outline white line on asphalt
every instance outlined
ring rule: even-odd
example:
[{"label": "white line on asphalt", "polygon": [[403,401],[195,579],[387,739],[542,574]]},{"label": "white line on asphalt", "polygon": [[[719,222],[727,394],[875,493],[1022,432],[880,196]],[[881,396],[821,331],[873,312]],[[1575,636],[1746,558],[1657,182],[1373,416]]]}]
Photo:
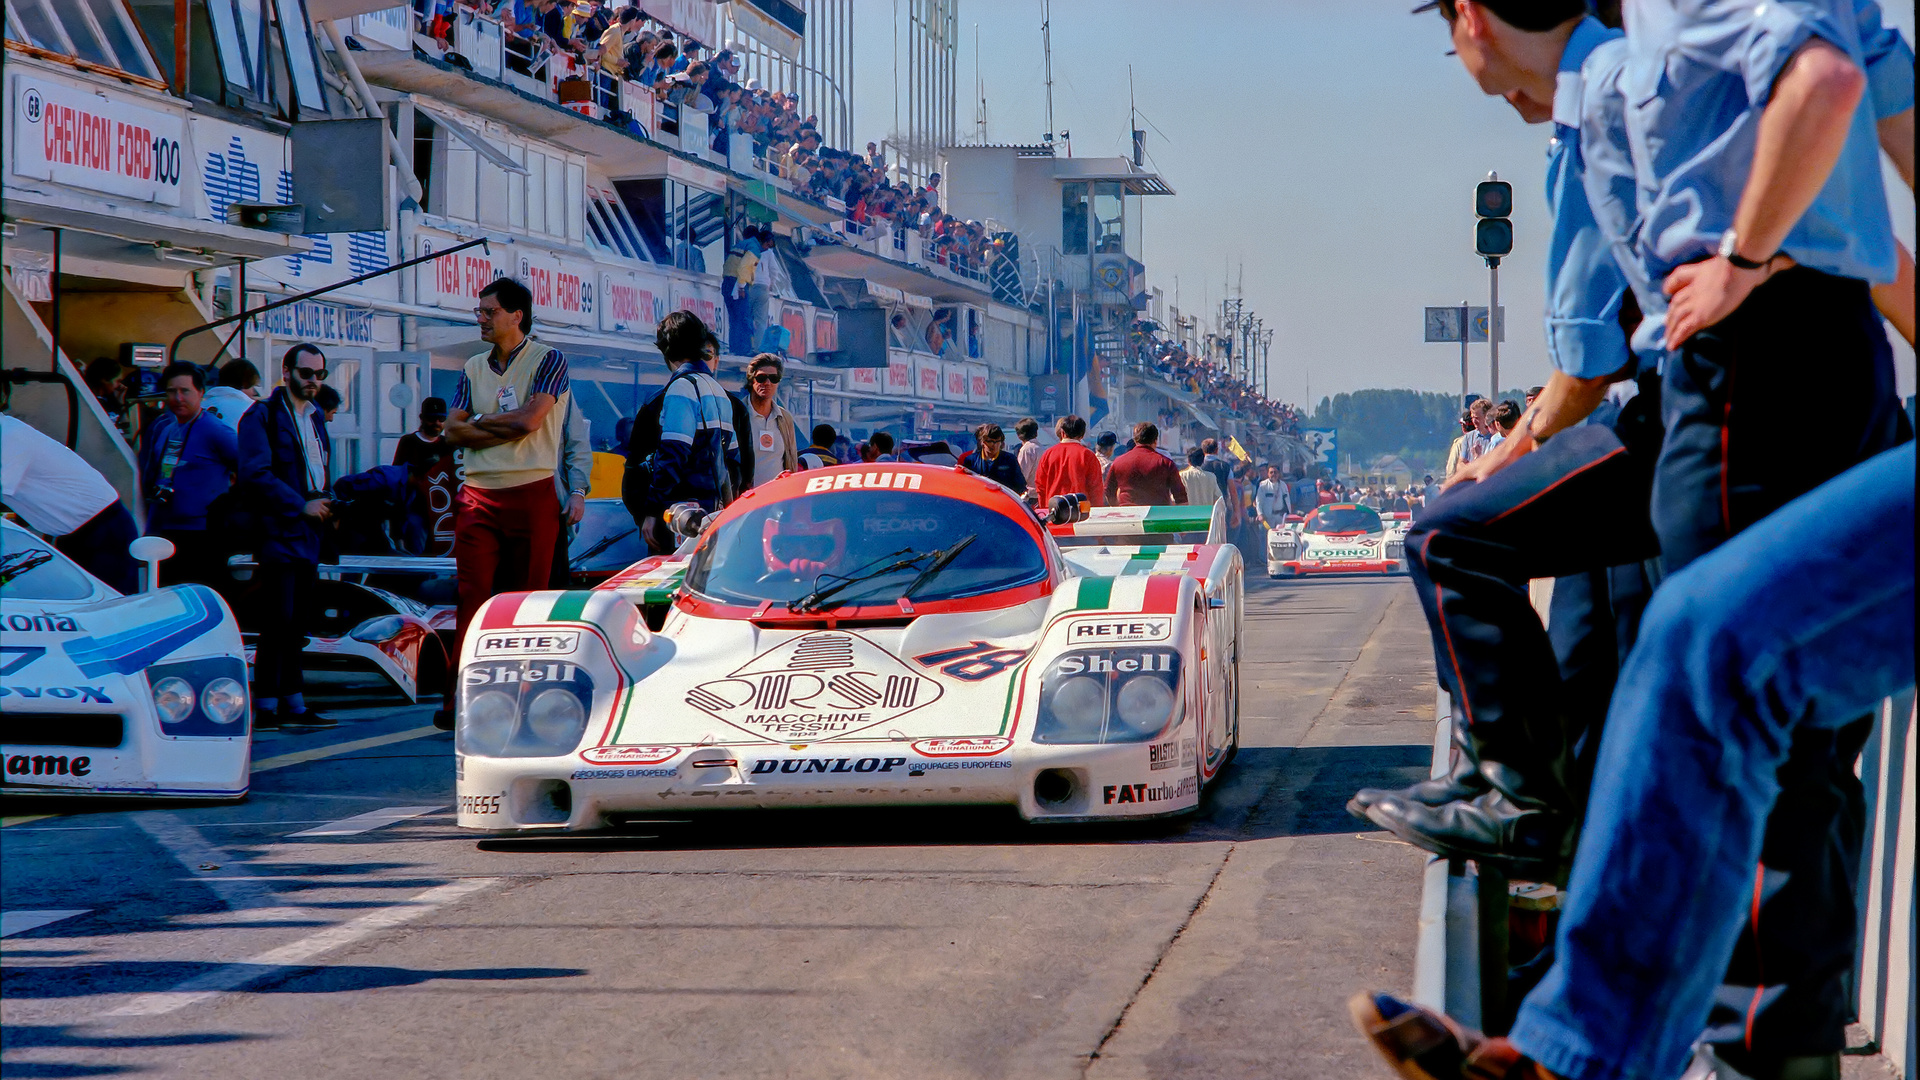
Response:
[{"label": "white line on asphalt", "polygon": [[63,909],[59,910],[17,910],[0,913],[0,938],[8,937],[59,921],[88,913],[89,909]]},{"label": "white line on asphalt", "polygon": [[364,833],[396,822],[446,809],[443,804],[428,806],[409,806],[389,807],[352,816],[314,828],[290,834],[294,837],[346,836]]},{"label": "white line on asphalt", "polygon": [[250,772],[258,773],[337,756],[345,754],[439,734],[442,730],[432,725],[431,725],[274,756],[254,761]]},{"label": "white line on asphalt", "polygon": [[[310,920],[315,914],[297,907],[283,905],[266,881],[248,872],[235,857],[208,843],[198,830],[176,815],[164,812],[135,814],[133,820],[187,870],[190,877],[200,881],[230,909],[243,912],[252,920],[287,922]],[[218,877],[207,876],[213,870],[226,870],[226,875]]]},{"label": "white line on asphalt", "polygon": [[143,1017],[164,1015],[295,968],[308,965],[313,959],[378,932],[409,922],[499,882],[495,877],[460,880],[426,890],[399,904],[385,907],[234,964],[228,964],[165,991],[142,994],[106,1014],[110,1017]]}]

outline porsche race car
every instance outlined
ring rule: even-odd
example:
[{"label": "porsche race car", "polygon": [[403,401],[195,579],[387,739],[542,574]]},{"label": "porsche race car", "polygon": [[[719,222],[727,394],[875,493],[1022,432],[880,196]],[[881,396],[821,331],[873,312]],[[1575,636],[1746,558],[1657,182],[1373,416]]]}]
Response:
[{"label": "porsche race car", "polygon": [[203,585],[178,585],[125,597],[82,569],[39,536],[10,522],[0,522],[0,756],[5,765],[0,791],[8,795],[83,795],[237,799],[248,791],[251,759],[249,674],[239,630],[222,597]]},{"label": "porsche race car", "polygon": [[499,595],[481,609],[461,648],[456,730],[457,823],[471,829],[505,832],[594,829],[668,812],[707,808],[999,803],[1034,821],[1100,821],[1189,813],[1237,748],[1242,565],[1238,550],[1222,541],[1221,508],[1132,508],[1048,524],[1000,485],[960,468],[876,462],[787,475],[754,489],[714,516],[674,555],[641,560],[593,589]]},{"label": "porsche race car", "polygon": [[1303,517],[1290,515],[1286,523],[1269,530],[1267,558],[1269,576],[1274,578],[1337,574],[1406,574],[1405,538],[1411,522],[1407,513],[1382,513],[1360,504],[1336,504],[1321,505]]}]

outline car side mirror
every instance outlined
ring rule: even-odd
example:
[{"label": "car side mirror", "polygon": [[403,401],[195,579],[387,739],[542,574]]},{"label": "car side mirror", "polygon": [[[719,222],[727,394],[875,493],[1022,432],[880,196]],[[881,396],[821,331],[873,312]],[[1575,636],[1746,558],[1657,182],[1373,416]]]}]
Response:
[{"label": "car side mirror", "polygon": [[1069,524],[1088,519],[1090,498],[1083,493],[1055,495],[1049,502],[1048,524],[1057,525]]},{"label": "car side mirror", "polygon": [[681,502],[668,507],[663,516],[670,530],[676,535],[684,539],[692,539],[698,537],[704,530],[711,515],[696,502]]},{"label": "car side mirror", "polygon": [[140,537],[131,542],[128,549],[131,557],[145,564],[141,574],[141,592],[149,592],[159,587],[158,563],[172,557],[176,552],[175,544],[163,537],[150,535]]}]

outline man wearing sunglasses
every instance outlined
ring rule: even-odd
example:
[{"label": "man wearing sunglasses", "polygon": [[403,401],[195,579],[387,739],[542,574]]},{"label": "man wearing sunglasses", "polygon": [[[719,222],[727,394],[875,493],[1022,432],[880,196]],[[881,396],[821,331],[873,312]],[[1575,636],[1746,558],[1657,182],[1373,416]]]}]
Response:
[{"label": "man wearing sunglasses", "polygon": [[317,346],[303,342],[290,348],[283,357],[283,383],[262,406],[245,410],[239,432],[240,487],[245,504],[259,516],[260,536],[256,552],[260,633],[258,637],[254,687],[255,727],[331,725],[334,721],[305,707],[301,653],[311,624],[324,524],[330,516],[330,442],[317,398],[328,374],[326,357]]},{"label": "man wearing sunglasses", "polygon": [[758,486],[772,480],[782,472],[798,469],[798,450],[792,416],[777,402],[776,397],[784,372],[784,364],[776,354],[762,352],[750,362],[747,381],[748,399],[749,444],[752,451],[752,486]]}]

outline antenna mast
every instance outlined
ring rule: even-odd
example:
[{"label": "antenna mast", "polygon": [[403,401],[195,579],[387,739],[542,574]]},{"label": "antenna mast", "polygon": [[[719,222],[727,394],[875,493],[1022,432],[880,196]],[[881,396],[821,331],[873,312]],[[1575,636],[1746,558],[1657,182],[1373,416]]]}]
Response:
[{"label": "antenna mast", "polygon": [[1050,40],[1050,22],[1051,0],[1041,0],[1043,15],[1043,51],[1045,59],[1046,119],[1046,130],[1042,140],[1050,146],[1054,139],[1053,86]]}]

